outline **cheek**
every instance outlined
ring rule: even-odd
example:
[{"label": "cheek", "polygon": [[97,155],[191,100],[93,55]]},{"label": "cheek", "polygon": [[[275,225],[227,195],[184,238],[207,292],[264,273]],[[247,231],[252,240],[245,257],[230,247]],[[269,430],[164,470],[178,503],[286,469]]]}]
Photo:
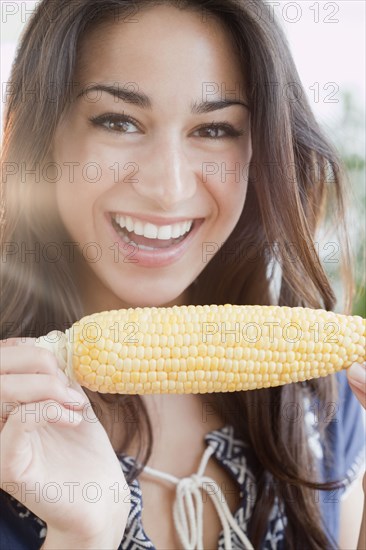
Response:
[{"label": "cheek", "polygon": [[248,178],[250,159],[250,149],[247,154],[239,153],[228,155],[219,163],[215,163],[212,169],[213,173],[207,180],[207,187],[217,206],[221,220],[227,220],[225,225],[230,226],[234,226],[238,220],[244,207],[248,185]]},{"label": "cheek", "polygon": [[[62,183],[67,186],[74,186],[71,192],[76,194],[82,200],[87,199],[92,196],[97,196],[102,188],[110,186],[113,182],[114,175],[113,164],[116,158],[116,153],[109,148],[98,145],[88,134],[80,122],[76,128],[72,128],[71,123],[67,122],[59,131],[56,136],[53,153],[53,158],[60,168],[62,173]],[[67,189],[64,194],[65,195],[71,191]]]},{"label": "cheek", "polygon": [[80,240],[80,236],[85,226],[85,219],[88,208],[76,191],[77,183],[69,183],[64,180],[59,182],[56,187],[56,198],[59,214],[66,229],[73,238],[76,241]]},{"label": "cheek", "polygon": [[69,231],[81,233],[83,229],[91,226],[94,206],[105,189],[105,183],[108,187],[108,182],[104,175],[105,171],[97,158],[87,146],[79,145],[72,134],[67,141],[63,140],[57,144],[57,154],[53,155],[54,160],[57,164],[62,175],[56,184],[56,200],[60,215],[66,227]]},{"label": "cheek", "polygon": [[61,180],[56,183],[56,201],[59,214],[67,231],[69,232],[75,241],[84,241],[88,239],[87,235],[93,235],[93,214],[100,192],[98,182],[92,183],[86,180],[83,176],[81,167],[75,165],[70,170],[65,172]]}]

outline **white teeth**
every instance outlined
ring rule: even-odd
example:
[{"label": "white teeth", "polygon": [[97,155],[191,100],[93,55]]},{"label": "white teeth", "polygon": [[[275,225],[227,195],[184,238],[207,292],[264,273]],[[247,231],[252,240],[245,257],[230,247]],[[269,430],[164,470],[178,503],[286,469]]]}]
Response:
[{"label": "white teeth", "polygon": [[[157,238],[163,240],[168,240],[174,237],[174,231],[171,229],[174,229],[170,226],[161,226],[159,229],[158,235]],[[179,231],[178,234],[175,236],[179,237],[180,235]]]},{"label": "white teeth", "polygon": [[158,228],[154,225],[150,223],[147,223],[144,227],[143,234],[145,237],[153,239],[156,239],[158,234]]},{"label": "white teeth", "polygon": [[134,223],[133,232],[137,235],[144,235],[144,224],[138,220],[137,219]]},{"label": "white teeth", "polygon": [[154,224],[148,222],[144,223],[139,220],[135,220],[128,216],[116,214],[113,218],[121,228],[127,228],[128,232],[133,232],[137,235],[142,235],[147,238],[155,239],[168,240],[172,238],[177,238],[183,235],[189,231],[193,223],[193,220],[164,226],[157,226]]},{"label": "white teeth", "polygon": [[182,224],[177,224],[172,228],[171,237],[169,238],[177,238],[185,232],[184,230],[182,233]]},{"label": "white teeth", "polygon": [[[127,216],[126,220],[126,224],[125,224],[127,228],[127,229],[129,232],[133,230],[133,227],[134,225],[132,220],[131,217]],[[123,226],[121,223],[119,224]]]}]

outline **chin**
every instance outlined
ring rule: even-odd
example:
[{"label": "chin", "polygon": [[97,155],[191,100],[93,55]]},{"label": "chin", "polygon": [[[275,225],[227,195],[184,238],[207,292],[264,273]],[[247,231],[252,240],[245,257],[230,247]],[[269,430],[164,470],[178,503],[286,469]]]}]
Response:
[{"label": "chin", "polygon": [[121,302],[128,304],[128,307],[136,308],[137,307],[169,307],[175,304],[180,305],[182,304],[182,292],[177,294],[173,292],[172,293],[160,292],[158,288],[154,287],[156,288],[152,291],[147,293],[146,289],[139,291],[135,291],[125,294],[121,298]]}]

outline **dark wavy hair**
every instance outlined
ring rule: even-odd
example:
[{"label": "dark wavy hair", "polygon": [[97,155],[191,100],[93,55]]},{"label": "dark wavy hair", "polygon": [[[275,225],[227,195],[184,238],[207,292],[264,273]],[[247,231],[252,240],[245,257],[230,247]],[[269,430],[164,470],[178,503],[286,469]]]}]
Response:
[{"label": "dark wavy hair", "polygon": [[[67,262],[65,253],[54,263],[40,253],[38,261],[29,261],[20,248],[31,250],[51,242],[66,243],[67,235],[54,206],[54,187],[52,183],[38,180],[24,182],[15,167],[22,163],[29,167],[45,164],[57,126],[70,98],[69,84],[73,79],[81,39],[91,29],[105,21],[119,21],[117,16],[133,17],[136,10],[165,4],[215,17],[230,34],[245,76],[250,109],[253,154],[250,166],[246,201],[239,221],[224,245],[211,257],[194,283],[189,287],[191,304],[246,304],[296,306],[333,310],[336,303],[335,295],[314,245],[316,233],[328,210],[333,217],[341,245],[341,267],[345,296],[343,313],[350,314],[354,291],[351,253],[345,221],[346,176],[337,152],[322,132],[312,113],[282,30],[277,22],[269,19],[263,0],[189,0],[171,1],[127,0],[74,0],[70,2],[41,1],[22,35],[10,78],[4,132],[3,160],[7,176],[3,178],[2,193],[5,206],[2,217],[1,245],[7,253],[1,290],[2,317],[1,337],[42,335],[53,329],[64,330],[84,315],[75,278],[76,263]],[[288,523],[286,529],[286,548],[323,549],[330,544],[321,521],[314,490],[334,488],[334,483],[319,484],[312,468],[313,461],[303,421],[292,423],[281,415],[282,407],[290,402],[302,406],[305,391],[325,402],[336,400],[335,377],[327,377],[308,382],[255,391],[205,394],[223,420],[232,424],[238,436],[250,444],[257,462],[256,475],[258,491],[248,533],[253,545],[258,549],[265,534],[270,511],[276,497],[284,502]],[[116,452],[123,452],[134,438],[138,438],[137,460],[143,467],[151,455],[153,440],[150,419],[139,395],[104,395],[86,391],[110,438],[115,427],[111,419],[112,408],[117,407],[122,419],[133,418],[134,422],[125,422],[125,438]],[[274,266],[280,267],[278,296],[273,293]],[[133,469],[127,481],[132,482],[142,471]],[[284,89],[294,91],[293,97],[283,93]],[[326,423],[322,423],[323,437],[326,433]],[[295,488],[296,498],[288,500]]]}]

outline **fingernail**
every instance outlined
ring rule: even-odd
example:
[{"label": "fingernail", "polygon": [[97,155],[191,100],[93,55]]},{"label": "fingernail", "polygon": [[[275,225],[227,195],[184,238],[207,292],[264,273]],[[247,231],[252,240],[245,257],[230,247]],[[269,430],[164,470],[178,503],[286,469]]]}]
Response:
[{"label": "fingernail", "polygon": [[366,368],[362,365],[358,363],[353,363],[350,368],[349,366],[348,372],[349,370],[349,376],[356,381],[362,383],[366,383]]}]

